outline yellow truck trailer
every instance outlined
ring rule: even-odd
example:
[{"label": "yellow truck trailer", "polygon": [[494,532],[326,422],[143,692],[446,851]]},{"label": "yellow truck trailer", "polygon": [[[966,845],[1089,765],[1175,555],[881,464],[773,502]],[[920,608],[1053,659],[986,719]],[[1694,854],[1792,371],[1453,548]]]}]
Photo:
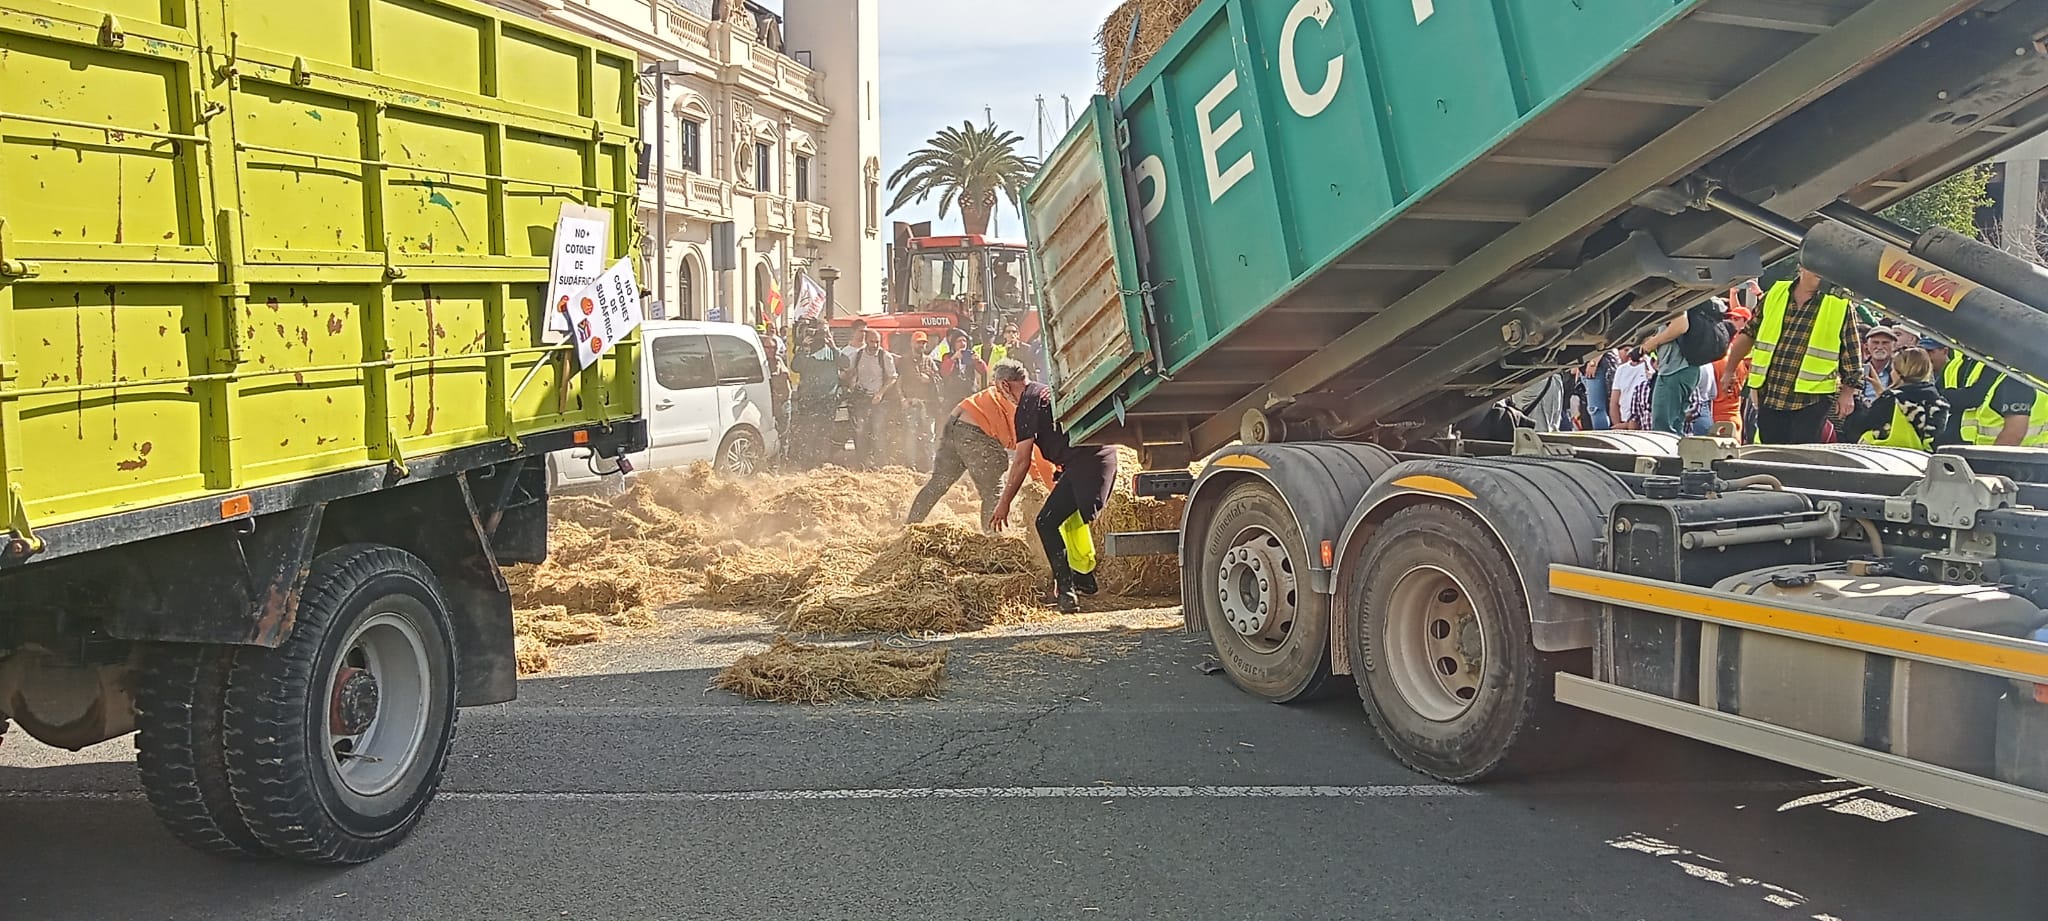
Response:
[{"label": "yellow truck trailer", "polygon": [[0,712],[28,735],[73,750],[137,730],[140,772],[150,802],[177,837],[204,850],[339,864],[371,859],[412,830],[438,787],[460,706],[503,702],[516,694],[510,598],[498,566],[546,556],[546,453],[579,445],[612,456],[644,442],[632,341],[580,372],[542,322],[554,228],[564,203],[610,210],[614,257],[635,251],[636,64],[632,53],[463,0],[0,0],[0,453],[6,520],[0,539]]}]

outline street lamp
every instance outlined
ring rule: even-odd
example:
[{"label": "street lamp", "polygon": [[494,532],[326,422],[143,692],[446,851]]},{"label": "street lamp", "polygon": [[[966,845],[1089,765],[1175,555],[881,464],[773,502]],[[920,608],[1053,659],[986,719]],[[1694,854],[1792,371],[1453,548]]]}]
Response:
[{"label": "street lamp", "polygon": [[652,78],[654,83],[656,144],[655,149],[656,169],[649,171],[656,186],[657,211],[656,226],[656,272],[658,281],[654,288],[659,294],[665,316],[669,313],[666,224],[668,215],[666,188],[667,163],[666,148],[667,77],[684,75],[687,71],[684,62],[677,60],[655,62],[640,71],[641,75]]},{"label": "street lamp", "polygon": [[828,265],[820,268],[818,273],[820,279],[824,282],[826,291],[826,304],[824,310],[824,318],[828,323],[833,317],[834,312],[836,283],[842,276],[841,271],[833,266]]}]

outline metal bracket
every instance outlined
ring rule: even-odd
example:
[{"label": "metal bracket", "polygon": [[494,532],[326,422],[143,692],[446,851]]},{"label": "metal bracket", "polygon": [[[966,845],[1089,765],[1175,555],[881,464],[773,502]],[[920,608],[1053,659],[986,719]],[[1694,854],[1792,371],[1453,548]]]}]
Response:
[{"label": "metal bracket", "polygon": [[1977,476],[1964,459],[1950,455],[1931,455],[1926,476],[1908,489],[1904,496],[1885,500],[1885,516],[1890,522],[1912,523],[1916,506],[1924,510],[1928,523],[1934,526],[1968,531],[1977,528],[1978,516],[1989,511],[2013,507],[2016,502],[2016,484],[2005,476]]},{"label": "metal bracket", "polygon": [[1569,446],[1552,444],[1542,440],[1540,433],[1533,429],[1517,427],[1514,431],[1512,442],[1512,455],[1520,457],[1574,457],[1575,453]]},{"label": "metal bracket", "polygon": [[1715,463],[1736,459],[1740,448],[1734,440],[1725,438],[1700,436],[1688,436],[1681,439],[1678,446],[1678,455],[1683,472],[1713,472]]},{"label": "metal bracket", "polygon": [[46,546],[46,542],[35,533],[26,510],[26,504],[19,484],[10,484],[8,488],[8,517],[13,536],[5,543],[4,552],[8,558],[20,560],[41,552]]},{"label": "metal bracket", "polygon": [[292,68],[291,82],[295,86],[310,86],[313,76],[304,57],[295,57]]},{"label": "metal bracket", "polygon": [[101,46],[111,48],[120,48],[125,47],[126,35],[117,18],[112,15],[106,15],[99,29],[98,41]]},{"label": "metal bracket", "polygon": [[1998,545],[1997,535],[1987,530],[1955,530],[1950,532],[1950,545],[1948,550],[1926,554],[1924,558],[1939,581],[1949,584],[1978,584],[1991,581],[1995,574]]}]

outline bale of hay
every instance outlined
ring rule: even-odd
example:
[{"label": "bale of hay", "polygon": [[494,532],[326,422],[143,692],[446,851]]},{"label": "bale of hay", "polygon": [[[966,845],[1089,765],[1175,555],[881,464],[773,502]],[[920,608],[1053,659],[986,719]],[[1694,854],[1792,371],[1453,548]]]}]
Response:
[{"label": "bale of hay", "polygon": [[817,704],[844,699],[878,700],[932,698],[943,685],[949,653],[946,649],[900,650],[871,645],[852,649],[798,644],[779,636],[768,651],[743,656],[716,676],[712,687],[735,692],[750,699]]},{"label": "bale of hay", "polygon": [[[1135,597],[1177,597],[1180,593],[1180,566],[1177,556],[1103,557],[1098,572],[1098,580],[1104,590],[1114,594]],[[1162,500],[1136,498],[1125,492],[1117,492],[1098,518],[1093,528],[1099,554],[1104,551],[1106,534],[1117,532],[1178,530],[1185,507],[1185,498]]]},{"label": "bale of hay", "polygon": [[572,613],[567,607],[560,605],[550,605],[539,608],[514,611],[514,635],[530,637],[550,647],[574,646],[603,641],[607,631],[606,621],[597,615],[586,613]]},{"label": "bale of hay", "polygon": [[[1121,90],[1123,84],[1117,81],[1120,72],[1125,83],[1145,66],[1201,4],[1202,0],[1124,0],[1106,19],[1097,34],[1099,88],[1107,94]],[[1138,21],[1138,32],[1135,44],[1126,57],[1126,49],[1134,16]]]},{"label": "bale of hay", "polygon": [[552,668],[552,656],[547,644],[532,636],[522,635],[515,637],[515,649],[518,674],[529,675],[545,672]]}]

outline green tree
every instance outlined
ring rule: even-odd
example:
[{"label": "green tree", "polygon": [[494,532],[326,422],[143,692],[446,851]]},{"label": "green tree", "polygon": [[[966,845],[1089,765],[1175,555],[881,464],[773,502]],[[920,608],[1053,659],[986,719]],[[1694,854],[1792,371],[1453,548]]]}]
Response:
[{"label": "green tree", "polygon": [[1923,232],[1935,226],[1944,226],[1975,239],[1981,234],[1976,224],[1976,211],[1993,203],[1988,195],[1988,185],[1993,172],[1989,166],[1978,166],[1956,174],[1901,201],[1883,212],[1883,216],[1916,232]]},{"label": "green tree", "polygon": [[1016,208],[1021,201],[1023,188],[1039,167],[1033,159],[1016,152],[1022,136],[990,126],[982,127],[968,121],[958,128],[946,127],[891,175],[886,185],[897,194],[888,210],[892,214],[911,202],[923,203],[933,194],[940,195],[939,216],[944,219],[957,202],[966,234],[986,234],[1000,194]]}]

